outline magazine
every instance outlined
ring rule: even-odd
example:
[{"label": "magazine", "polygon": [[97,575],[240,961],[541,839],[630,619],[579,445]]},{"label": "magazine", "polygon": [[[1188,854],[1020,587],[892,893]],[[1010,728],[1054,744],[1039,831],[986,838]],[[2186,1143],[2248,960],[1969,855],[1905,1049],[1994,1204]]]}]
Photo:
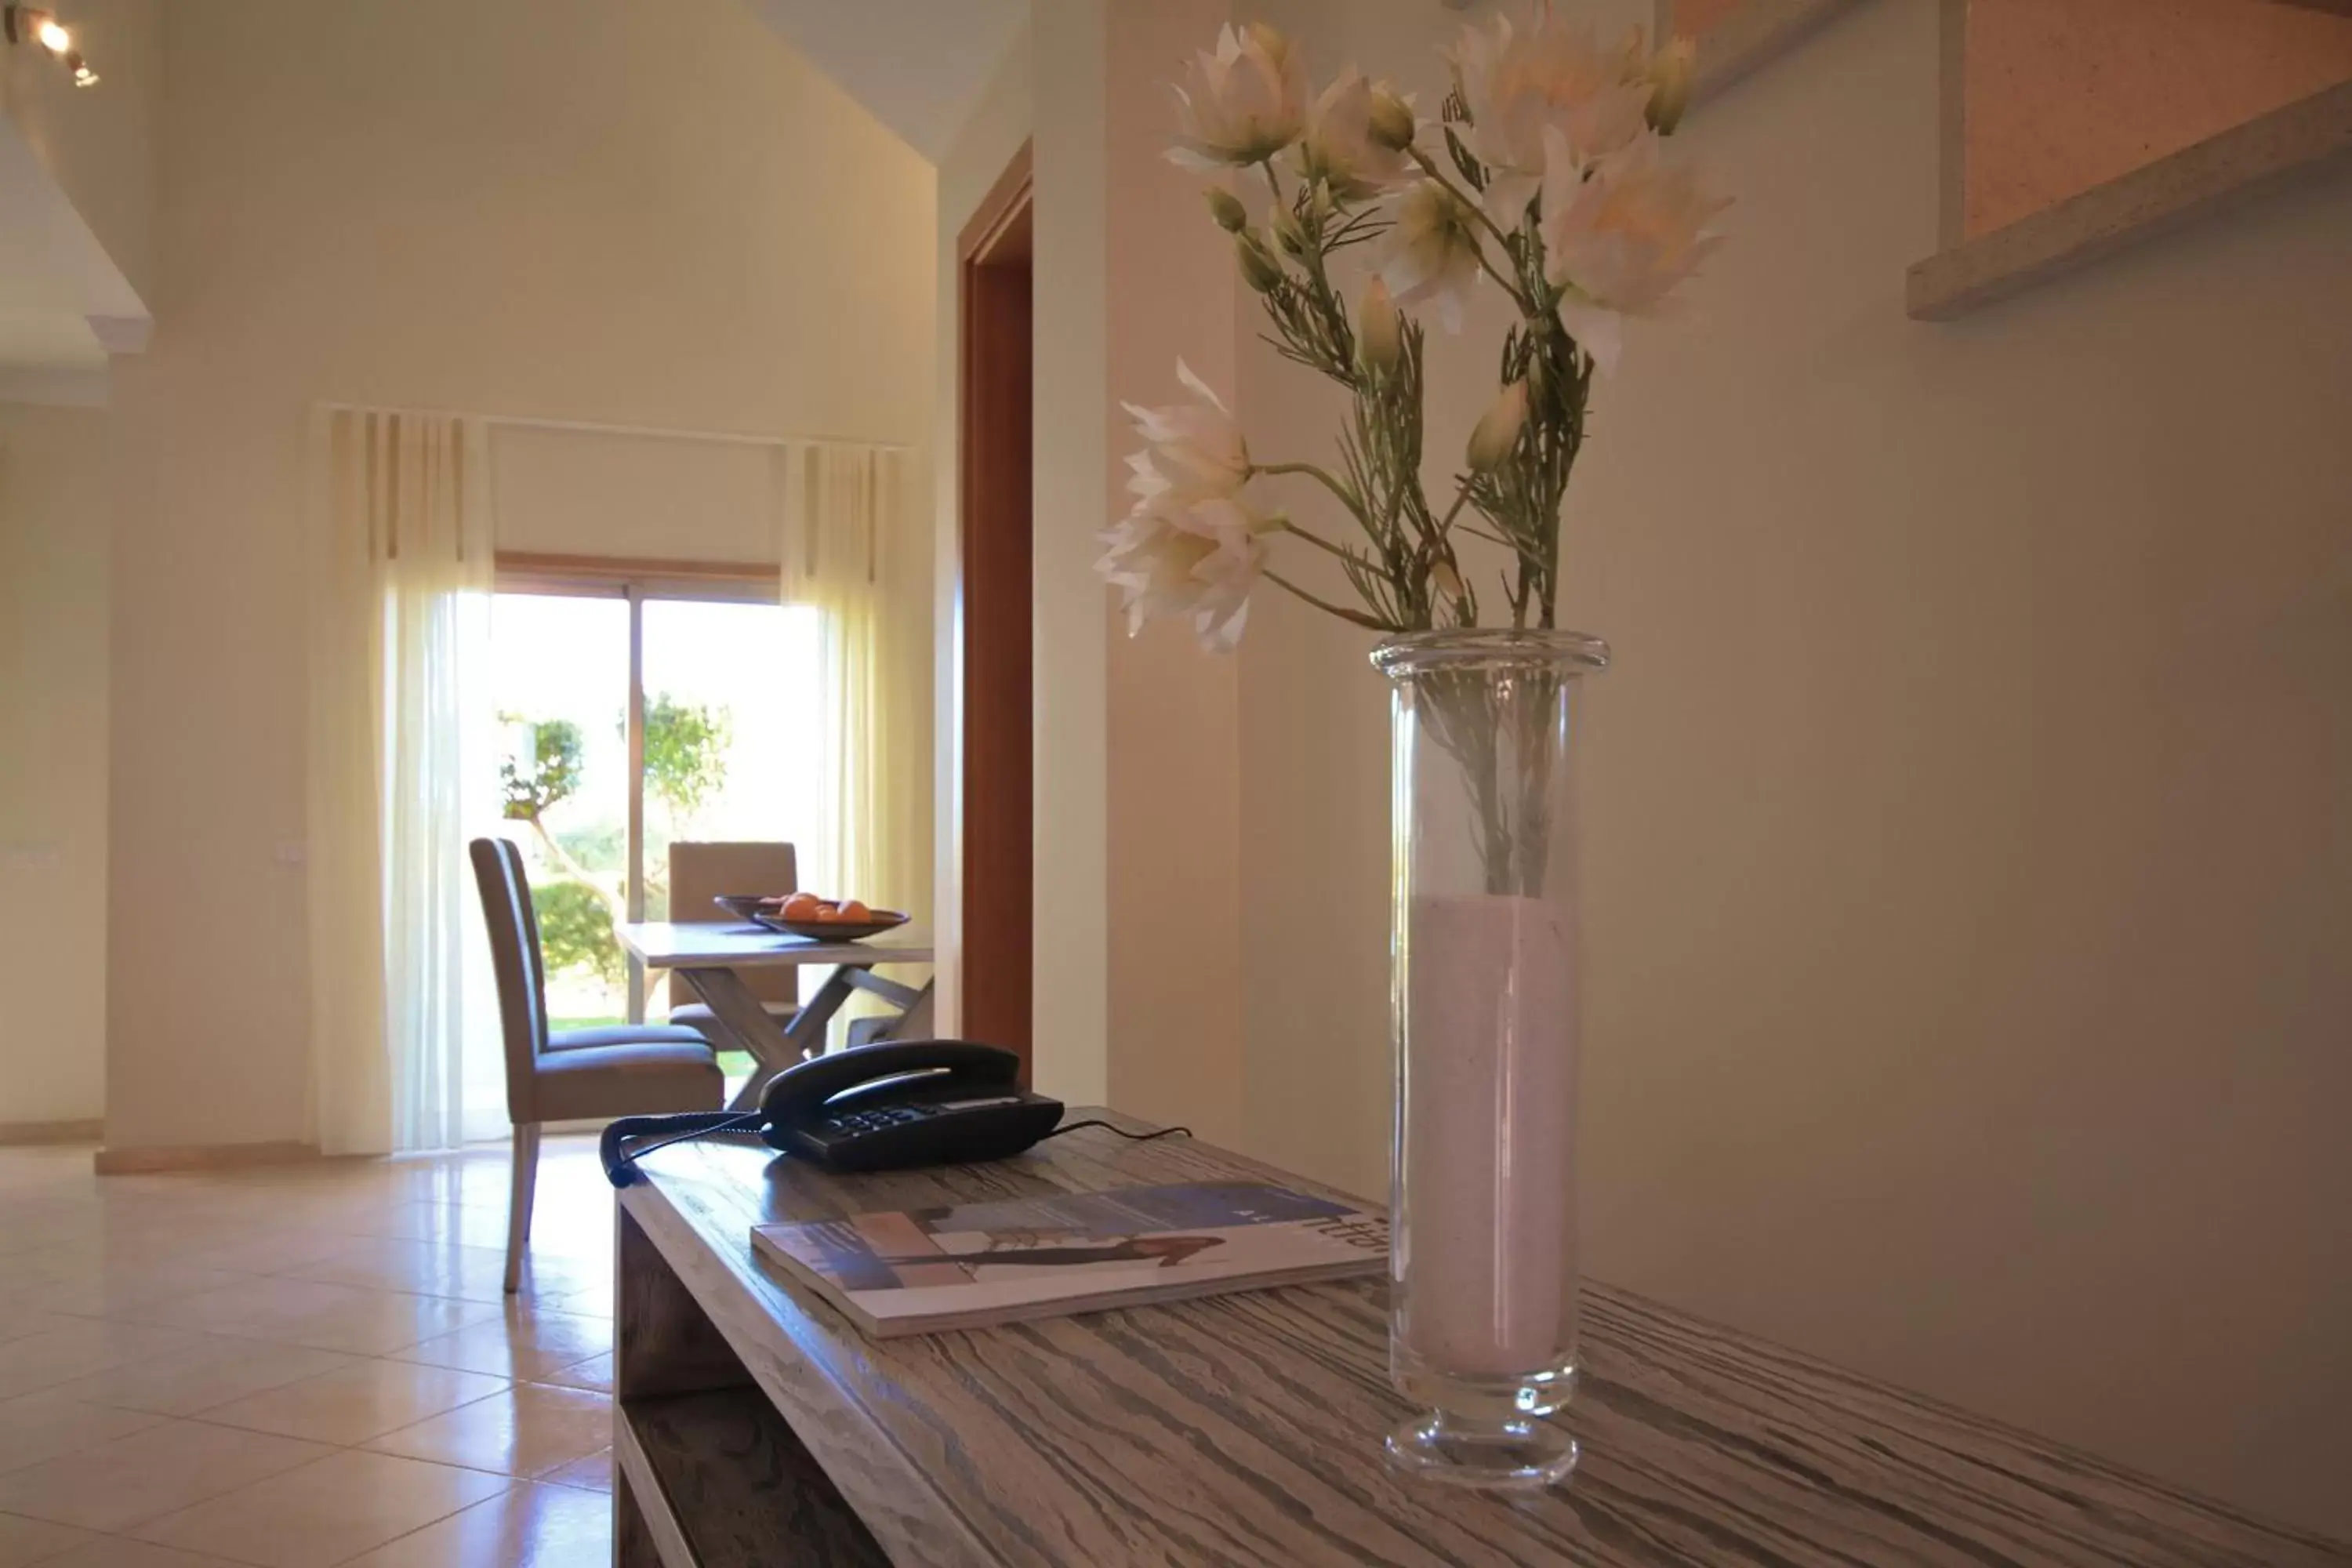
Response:
[{"label": "magazine", "polygon": [[1379,1273],[1386,1265],[1389,1239],[1384,1215],[1265,1182],[1214,1182],[1114,1189],[935,1208],[868,1213],[840,1220],[754,1226],[755,1249],[826,1298],[872,1337],[885,1338]]}]

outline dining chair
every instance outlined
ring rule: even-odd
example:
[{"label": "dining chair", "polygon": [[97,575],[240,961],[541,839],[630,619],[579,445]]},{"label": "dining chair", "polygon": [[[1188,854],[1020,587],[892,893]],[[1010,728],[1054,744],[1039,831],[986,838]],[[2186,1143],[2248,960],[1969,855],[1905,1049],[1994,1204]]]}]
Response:
[{"label": "dining chair", "polygon": [[[714,901],[719,895],[782,894],[799,890],[795,846],[782,841],[674,841],[669,847],[668,918],[675,921],[711,921],[728,918]],[[799,971],[793,968],[750,968],[739,975],[779,1026],[787,1026],[799,1011]],[[671,974],[669,1022],[699,1028],[713,1017],[708,1005],[693,999],[684,981]]]},{"label": "dining chair", "polygon": [[513,1127],[513,1169],[504,1289],[516,1293],[530,1227],[541,1127],[547,1122],[719,1109],[725,1102],[724,1078],[706,1037],[688,1026],[642,1024],[556,1031],[550,1027],[545,997],[545,965],[521,852],[510,839],[478,838],[470,843],[469,853],[488,931],[501,1016],[509,1120]]}]

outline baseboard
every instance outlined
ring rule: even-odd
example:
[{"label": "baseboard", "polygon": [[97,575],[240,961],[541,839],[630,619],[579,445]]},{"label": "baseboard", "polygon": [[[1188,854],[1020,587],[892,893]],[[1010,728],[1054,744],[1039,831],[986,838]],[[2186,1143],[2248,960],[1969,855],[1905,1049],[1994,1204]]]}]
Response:
[{"label": "baseboard", "polygon": [[0,1146],[98,1142],[103,1136],[103,1121],[100,1120],[69,1120],[50,1121],[0,1122]]},{"label": "baseboard", "polygon": [[115,1174],[215,1170],[305,1162],[322,1158],[317,1146],[300,1142],[282,1141],[230,1144],[101,1149],[94,1154],[93,1166],[98,1174]]}]

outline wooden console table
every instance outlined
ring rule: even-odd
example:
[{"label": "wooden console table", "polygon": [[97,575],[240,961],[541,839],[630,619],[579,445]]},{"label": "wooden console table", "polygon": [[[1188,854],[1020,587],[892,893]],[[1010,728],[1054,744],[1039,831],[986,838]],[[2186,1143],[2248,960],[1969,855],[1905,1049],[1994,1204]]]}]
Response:
[{"label": "wooden console table", "polygon": [[1407,1411],[1387,1384],[1383,1286],[1364,1282],[1287,1289],[972,1331],[871,1342],[831,1310],[754,1261],[747,1231],[756,1222],[1021,1196],[1055,1189],[1276,1174],[1181,1137],[1139,1145],[1087,1129],[1001,1164],[838,1179],[740,1142],[679,1145],[654,1153],[618,1205],[616,1563],[623,1568],[1031,1565],[1320,1565],[1785,1563],[2130,1564],[2137,1568],[2293,1568],[2352,1561],[2342,1546],[2272,1527],[2048,1444],[1601,1287],[1587,1289],[1582,1384],[1570,1422],[1584,1447],[1569,1488],[1515,1503],[1412,1484],[1383,1466],[1381,1435]]}]

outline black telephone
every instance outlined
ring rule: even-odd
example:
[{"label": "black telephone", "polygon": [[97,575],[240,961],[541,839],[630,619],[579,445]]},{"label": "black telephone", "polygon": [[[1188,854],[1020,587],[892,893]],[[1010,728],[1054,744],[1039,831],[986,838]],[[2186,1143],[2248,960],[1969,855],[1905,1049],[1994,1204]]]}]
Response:
[{"label": "black telephone", "polygon": [[770,1147],[835,1171],[861,1172],[1005,1158],[1026,1150],[1055,1129],[1064,1111],[1062,1103],[1018,1086],[1019,1057],[1000,1047],[957,1040],[883,1041],[819,1057],[781,1071],[766,1085],[757,1113],[705,1113],[621,1119],[606,1127],[599,1148],[605,1172],[616,1188],[635,1181],[634,1156],[624,1149],[629,1140],[666,1133],[677,1137],[752,1127]]}]

